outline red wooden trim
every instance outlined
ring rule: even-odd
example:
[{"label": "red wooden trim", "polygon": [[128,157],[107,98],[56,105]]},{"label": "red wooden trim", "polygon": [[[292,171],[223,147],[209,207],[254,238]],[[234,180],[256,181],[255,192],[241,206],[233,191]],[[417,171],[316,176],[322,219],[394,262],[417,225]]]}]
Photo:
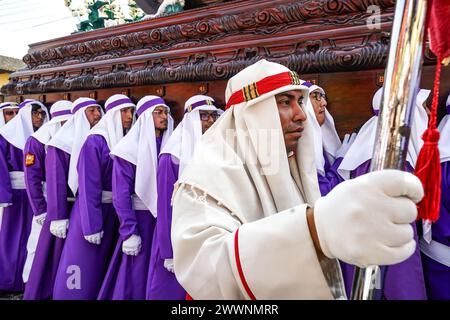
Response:
[{"label": "red wooden trim", "polygon": [[238,272],[242,283],[248,295],[251,299],[252,300],[256,300],[256,298],[248,285],[243,272],[240,260],[239,253],[238,235],[239,229],[238,229],[235,234],[235,256]]}]

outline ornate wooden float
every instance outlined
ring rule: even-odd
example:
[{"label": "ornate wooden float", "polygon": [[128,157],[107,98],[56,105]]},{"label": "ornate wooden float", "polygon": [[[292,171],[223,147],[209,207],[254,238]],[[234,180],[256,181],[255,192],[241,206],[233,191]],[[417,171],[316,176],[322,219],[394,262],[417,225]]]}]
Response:
[{"label": "ornate wooden float", "polygon": [[[49,105],[59,99],[75,99],[81,96],[90,96],[102,102],[115,93],[124,93],[136,100],[147,94],[161,95],[172,108],[176,121],[181,119],[185,100],[195,94],[207,94],[215,98],[219,105],[223,106],[226,81],[240,70],[262,58],[281,63],[297,71],[303,79],[314,81],[324,88],[328,96],[330,110],[334,117],[340,136],[355,129],[371,116],[371,100],[376,88],[382,85],[395,4],[395,0],[246,0],[242,1],[228,1],[150,20],[81,33],[30,45],[29,53],[23,58],[28,67],[11,75],[9,83],[1,89],[8,99],[20,101],[26,98],[36,98]],[[432,88],[435,58],[427,47],[424,53],[424,64],[421,87]],[[443,68],[441,83],[441,104],[450,92],[450,67]]]}]

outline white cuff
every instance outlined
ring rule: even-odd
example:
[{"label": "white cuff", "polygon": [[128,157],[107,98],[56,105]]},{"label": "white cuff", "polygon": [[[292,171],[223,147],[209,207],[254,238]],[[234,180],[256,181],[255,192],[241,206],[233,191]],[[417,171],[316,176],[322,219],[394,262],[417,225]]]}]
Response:
[{"label": "white cuff", "polygon": [[12,203],[0,203],[0,208],[1,208],[4,207],[2,208],[8,207],[12,205]]}]

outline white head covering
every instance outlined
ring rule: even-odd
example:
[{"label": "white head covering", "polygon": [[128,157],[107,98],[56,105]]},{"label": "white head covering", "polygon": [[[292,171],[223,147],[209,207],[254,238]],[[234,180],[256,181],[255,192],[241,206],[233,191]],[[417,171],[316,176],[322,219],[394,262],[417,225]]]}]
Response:
[{"label": "white head covering", "polygon": [[413,115],[413,119],[411,129],[411,134],[408,149],[408,154],[407,159],[414,168],[420,151],[423,145],[423,141],[422,136],[427,128],[428,124],[428,116],[425,109],[423,108],[423,104],[427,99],[431,91],[426,89],[420,89],[416,97],[415,103],[416,107]]},{"label": "white head covering", "polygon": [[3,111],[6,108],[17,109],[20,107],[14,102],[5,102],[0,104],[0,128],[4,126],[6,124],[5,121]]},{"label": "white head covering", "polygon": [[72,102],[65,100],[61,100],[54,103],[50,108],[51,120],[43,125],[40,129],[33,133],[32,136],[40,142],[45,145],[47,144],[61,127],[61,122],[66,121],[72,117],[71,110]]},{"label": "white head covering", "polygon": [[[127,135],[120,140],[111,152],[111,155],[119,157],[137,166],[136,167],[135,191],[138,197],[143,201],[145,205],[156,218],[157,214],[157,174],[158,158],[156,140],[155,127],[152,113],[156,107],[163,106],[168,109],[169,108],[161,97],[149,95],[142,98],[137,105],[137,111],[138,119]],[[168,119],[168,126],[163,135],[161,149],[165,145],[173,130],[173,119],[169,114]]]},{"label": "white head covering", "polygon": [[202,135],[202,126],[200,118],[200,111],[203,110],[214,111],[219,110],[214,105],[214,99],[208,96],[201,95],[197,95],[188,99],[185,104],[185,113],[182,121],[176,128],[161,153],[168,153],[174,156],[180,161],[179,170],[179,175],[183,171],[185,167],[189,162],[193,154],[195,146]]},{"label": "white head covering", "polygon": [[446,114],[441,121],[438,127],[441,137],[440,135],[439,145],[440,159],[441,163],[444,162],[450,161],[450,94],[446,102]]},{"label": "white head covering", "polygon": [[[334,121],[331,115],[325,107],[325,121],[322,126],[318,123],[311,100],[309,98],[306,107],[307,115],[311,120],[313,126],[314,132],[315,160],[316,166],[318,171],[321,175],[325,175],[324,164],[325,164],[324,157],[324,150],[327,158],[331,164],[335,161],[337,149],[341,146],[341,142],[336,130]],[[311,83],[304,81],[302,85],[309,87],[309,94],[318,89],[323,94],[325,94],[324,90],[320,87]]]},{"label": "white head covering", "polygon": [[[197,145],[191,161],[182,174],[175,186],[184,183],[195,186],[207,192],[244,221],[252,221],[307,202],[312,205],[320,197],[313,151],[314,146],[312,125],[309,119],[303,122],[302,136],[298,141],[295,158],[288,160],[275,95],[290,90],[301,90],[304,96],[304,103],[308,101],[308,88],[301,85],[297,75],[284,66],[263,59],[244,69],[229,80],[226,91],[227,105],[232,105],[201,138]],[[293,175],[291,169],[298,172],[297,179]],[[245,217],[239,216],[242,211],[246,213]]]},{"label": "white head covering", "polygon": [[32,109],[33,105],[38,105],[45,111],[46,115],[44,122],[45,124],[49,119],[49,117],[47,109],[42,103],[36,100],[30,99],[26,99],[25,101],[19,104],[19,110],[18,114],[5,125],[0,129],[0,133],[6,140],[17,148],[23,150],[28,137],[34,133],[32,122]]},{"label": "white head covering", "polygon": [[[376,136],[376,132],[379,112],[382,101],[383,88],[378,89],[373,98],[372,104],[374,116],[367,121],[361,128],[355,140],[347,152],[341,164],[338,169],[339,174],[345,179],[349,179],[351,171],[355,170],[359,166],[368,160],[372,159]],[[408,149],[407,160],[414,168],[418,154],[423,143],[421,136],[426,129],[428,117],[425,110],[422,106],[422,104],[427,98],[423,99],[423,92],[429,90],[420,90],[419,94],[417,95],[414,114],[412,119],[411,134]]]},{"label": "white head covering", "polygon": [[72,116],[65,124],[48,143],[47,146],[53,146],[71,155],[69,169],[68,180],[68,184],[75,196],[78,189],[78,174],[76,168],[80,151],[82,146],[86,139],[90,129],[90,124],[86,116],[85,111],[86,108],[94,106],[101,107],[94,99],[81,97],[73,102],[71,111]]},{"label": "white head covering", "polygon": [[104,137],[110,151],[116,145],[123,136],[123,128],[121,116],[121,110],[125,108],[131,107],[135,108],[136,107],[130,98],[124,95],[120,94],[116,94],[107,99],[105,103],[105,107],[106,113],[104,117],[90,130],[89,135],[95,134],[100,135]]}]

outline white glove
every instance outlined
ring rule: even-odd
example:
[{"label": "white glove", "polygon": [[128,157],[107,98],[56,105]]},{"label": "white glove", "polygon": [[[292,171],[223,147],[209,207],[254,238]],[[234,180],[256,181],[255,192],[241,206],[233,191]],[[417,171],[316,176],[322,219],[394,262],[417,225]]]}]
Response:
[{"label": "white glove", "polygon": [[164,267],[169,271],[173,273],[174,273],[174,264],[173,259],[165,259],[164,262]]},{"label": "white glove", "polygon": [[138,255],[140,251],[142,246],[141,243],[141,237],[137,235],[131,235],[128,239],[123,242],[122,246],[122,250],[124,254],[136,256]]},{"label": "white glove", "polygon": [[104,232],[105,231],[101,231],[101,232],[95,234],[84,236],[84,237],[89,243],[99,245],[101,244],[101,240],[103,236]]},{"label": "white glove", "polygon": [[59,238],[66,238],[67,230],[69,226],[69,221],[68,219],[65,219],[61,220],[57,220],[51,221],[50,226],[50,232],[55,236]]},{"label": "white glove", "polygon": [[417,215],[416,203],[422,199],[424,193],[420,180],[412,174],[396,170],[383,170],[369,173],[342,183],[335,187],[328,195],[317,200],[314,209],[314,218],[321,249],[328,258],[336,258],[350,264],[365,267],[372,265],[387,265],[399,263],[405,260],[413,254],[416,244],[413,238],[413,230],[410,224],[416,219]]},{"label": "white glove", "polygon": [[35,216],[34,217],[34,218],[36,222],[37,223],[42,226],[45,221],[45,220],[47,213],[42,213],[42,214]]},{"label": "white glove", "polygon": [[351,134],[347,134],[345,135],[341,145],[337,150],[336,153],[336,158],[343,158],[355,140],[357,136],[356,132]]}]

